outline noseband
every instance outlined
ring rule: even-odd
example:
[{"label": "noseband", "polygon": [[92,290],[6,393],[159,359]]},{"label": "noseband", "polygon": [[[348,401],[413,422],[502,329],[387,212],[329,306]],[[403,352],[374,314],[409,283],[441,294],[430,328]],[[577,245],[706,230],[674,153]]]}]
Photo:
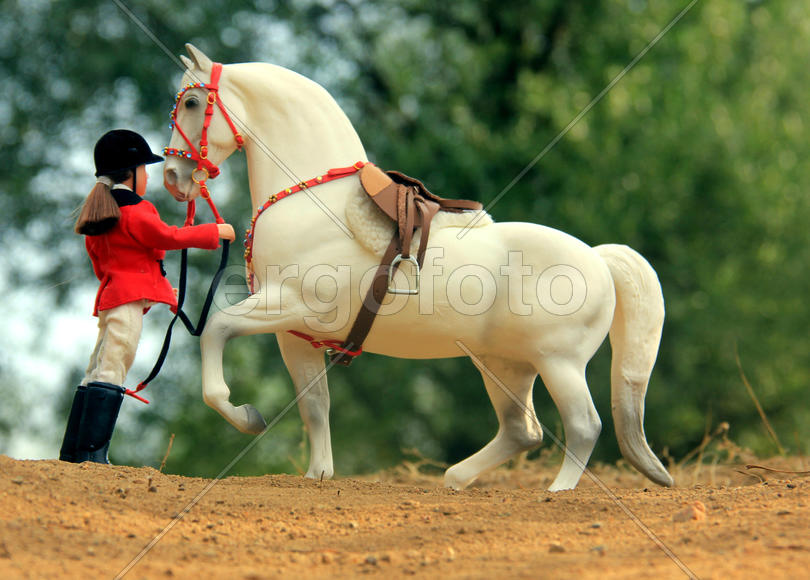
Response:
[{"label": "noseband", "polygon": [[[175,103],[171,115],[170,129],[176,129],[186,142],[189,149],[185,150],[166,147],[162,152],[167,156],[174,156],[195,161],[197,165],[192,172],[192,180],[199,185],[201,195],[208,203],[211,208],[217,223],[224,223],[211,198],[205,180],[217,178],[221,169],[208,159],[208,132],[214,112],[214,105],[217,105],[233,134],[236,142],[237,149],[241,149],[244,144],[244,139],[237,129],[218,95],[219,83],[223,65],[219,63],[213,63],[210,80],[208,83],[199,82],[186,85],[177,94]],[[206,106],[200,140],[198,149],[194,145],[177,122],[178,107],[184,94],[189,90],[197,88],[207,90]],[[186,223],[190,225],[193,221],[194,213],[194,204],[191,200],[188,207]]]}]

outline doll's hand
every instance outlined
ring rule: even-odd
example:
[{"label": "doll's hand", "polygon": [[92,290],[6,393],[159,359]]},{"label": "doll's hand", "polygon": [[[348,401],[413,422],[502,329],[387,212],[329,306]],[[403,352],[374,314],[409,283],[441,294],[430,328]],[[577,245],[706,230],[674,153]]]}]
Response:
[{"label": "doll's hand", "polygon": [[225,239],[231,241],[235,241],[235,232],[233,228],[230,224],[217,224],[218,230],[218,235],[220,239]]},{"label": "doll's hand", "polygon": [[176,299],[179,295],[179,289],[177,288],[173,288],[173,292]]}]

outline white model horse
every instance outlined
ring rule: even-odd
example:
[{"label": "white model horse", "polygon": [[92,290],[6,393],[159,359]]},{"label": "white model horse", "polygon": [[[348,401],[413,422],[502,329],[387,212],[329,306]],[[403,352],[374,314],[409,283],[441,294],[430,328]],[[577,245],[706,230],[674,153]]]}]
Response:
[{"label": "white model horse", "polygon": [[[602,428],[586,382],[585,367],[609,332],[612,349],[612,410],[621,451],[627,460],[655,483],[668,486],[674,481],[650,449],[643,431],[644,398],[659,344],[664,315],[663,297],[656,273],[642,257],[627,246],[605,245],[592,248],[564,233],[531,223],[492,223],[486,216],[463,230],[457,216],[444,227],[439,223],[431,229],[419,296],[398,296],[381,308],[363,350],[400,358],[423,359],[470,356],[480,371],[499,422],[498,433],[482,450],[446,470],[445,484],[458,490],[514,455],[539,446],[543,435],[532,402],[533,385],[538,373],[562,415],[567,451],[551,491],[576,487]],[[368,202],[357,177],[352,174],[290,196],[262,213],[255,223],[251,261],[256,291],[247,299],[212,315],[201,337],[203,400],[242,432],[255,434],[265,429],[265,422],[253,405],[232,406],[222,367],[223,346],[234,336],[275,332],[283,358],[300,396],[299,408],[310,438],[311,456],[307,477],[332,477],[333,469],[328,413],[329,398],[323,353],[288,330],[339,343],[346,337],[380,259],[371,233],[360,231],[357,219],[346,219]],[[215,109],[203,132],[207,87],[215,64],[195,47],[187,44],[185,90],[179,94],[173,134],[164,173],[166,188],[180,201],[197,198],[205,173],[176,151],[207,137],[207,158],[215,167],[235,150],[234,131],[243,135],[253,208],[261,208],[270,196],[303,181],[367,159],[362,143],[343,111],[321,86],[284,68],[263,63],[233,64],[222,67],[217,91],[232,120]],[[414,275],[406,265],[393,278],[397,286],[413,285]],[[368,228],[380,227],[376,216],[369,212]],[[470,223],[470,214],[463,214],[463,224]],[[387,224],[386,242],[394,226]]]}]

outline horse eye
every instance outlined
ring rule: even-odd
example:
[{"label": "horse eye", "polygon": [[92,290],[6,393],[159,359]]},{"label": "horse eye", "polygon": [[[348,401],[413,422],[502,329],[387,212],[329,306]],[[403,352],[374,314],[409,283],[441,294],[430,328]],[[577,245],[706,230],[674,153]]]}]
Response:
[{"label": "horse eye", "polygon": [[199,101],[196,97],[192,97],[188,99],[187,99],[185,103],[185,107],[189,109],[193,109],[199,105]]}]

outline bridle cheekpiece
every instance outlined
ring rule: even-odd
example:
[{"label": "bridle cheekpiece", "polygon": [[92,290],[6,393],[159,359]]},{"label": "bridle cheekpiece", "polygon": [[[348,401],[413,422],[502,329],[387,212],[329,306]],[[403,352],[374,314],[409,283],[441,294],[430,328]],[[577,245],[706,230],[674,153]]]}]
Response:
[{"label": "bridle cheekpiece", "polygon": [[[215,216],[217,223],[224,223],[216,209],[210,197],[210,193],[206,184],[207,179],[214,179],[220,174],[220,168],[208,159],[208,132],[214,112],[214,105],[217,105],[233,134],[236,142],[237,149],[241,149],[244,144],[244,139],[237,129],[221,100],[218,96],[219,82],[222,70],[222,63],[212,63],[211,77],[209,83],[197,82],[188,84],[177,93],[175,102],[171,115],[170,129],[176,129],[187,143],[189,149],[185,150],[167,147],[163,149],[164,155],[179,157],[195,161],[197,165],[192,172],[192,180],[199,185],[201,195],[209,204]],[[177,122],[178,108],[184,94],[190,90],[199,88],[207,91],[206,106],[199,145],[196,148],[189,138]],[[190,218],[193,219],[193,210],[189,207]]]}]

